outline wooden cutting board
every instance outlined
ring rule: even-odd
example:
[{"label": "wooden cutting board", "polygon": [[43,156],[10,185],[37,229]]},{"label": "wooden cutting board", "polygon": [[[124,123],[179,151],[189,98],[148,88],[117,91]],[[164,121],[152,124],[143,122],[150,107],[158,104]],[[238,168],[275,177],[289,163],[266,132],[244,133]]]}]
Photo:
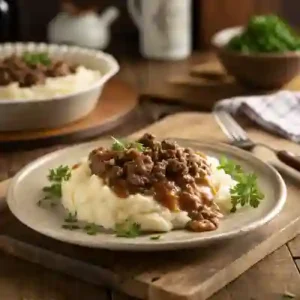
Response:
[{"label": "wooden cutting board", "polygon": [[[89,249],[67,244],[44,237],[21,224],[6,210],[1,214],[0,223],[0,249],[10,254],[98,285],[106,285],[141,299],[158,300],[204,300],[233,280],[261,259],[297,235],[300,231],[299,175],[278,163],[269,151],[262,149],[257,149],[254,153],[266,161],[271,161],[281,170],[288,187],[288,199],[283,211],[272,221],[260,229],[242,237],[206,248],[200,248],[192,250],[156,253],[135,253],[117,252],[95,249]],[[136,134],[138,135],[146,131],[154,133],[161,137],[179,137],[197,139],[213,139],[217,141],[225,141],[224,136],[210,114],[198,113],[182,113],[168,117]],[[265,133],[254,127],[247,127],[250,136],[256,140],[265,142],[279,148],[293,151],[300,152],[300,146],[287,141]]]},{"label": "wooden cutting board", "polygon": [[[233,77],[228,75],[216,58],[211,58],[209,62],[192,65],[187,72],[183,68],[179,69],[172,73],[177,75],[170,75],[164,85],[157,84],[153,86],[149,87],[149,91],[144,91],[144,93],[159,101],[171,103],[179,103],[191,106],[202,110],[210,111],[218,100],[239,96],[274,93],[279,90],[263,90],[251,88],[242,85],[235,81]],[[300,91],[300,75],[293,80],[281,89],[296,91]]]},{"label": "wooden cutting board", "polygon": [[139,98],[137,91],[127,83],[117,79],[111,79],[105,86],[99,100],[98,104],[93,112],[92,112],[86,117],[78,121],[59,128],[39,130],[35,131],[9,132],[0,132],[0,149],[8,148],[9,149],[14,149],[22,147],[30,148],[34,148],[46,145],[50,145],[60,143],[67,143],[76,142],[92,138],[104,133],[121,124],[127,120],[138,104]]}]

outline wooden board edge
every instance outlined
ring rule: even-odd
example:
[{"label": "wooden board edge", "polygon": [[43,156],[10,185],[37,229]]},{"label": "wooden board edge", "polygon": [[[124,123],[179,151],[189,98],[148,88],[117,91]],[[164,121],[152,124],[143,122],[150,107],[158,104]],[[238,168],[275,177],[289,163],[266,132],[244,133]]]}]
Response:
[{"label": "wooden board edge", "polygon": [[51,146],[55,144],[70,144],[76,142],[83,142],[89,139],[94,138],[107,132],[120,125],[127,120],[129,120],[135,114],[137,110],[137,106],[134,106],[131,110],[127,112],[123,115],[116,118],[112,118],[108,120],[106,124],[102,124],[100,127],[96,127],[90,128],[86,130],[82,130],[74,132],[62,134],[57,136],[43,137],[25,140],[10,141],[0,142],[1,151],[10,151],[13,149],[20,149],[25,150],[32,149],[38,147],[42,147]]},{"label": "wooden board edge", "polygon": [[247,259],[238,259],[228,266],[229,269],[221,271],[202,284],[201,288],[192,289],[188,295],[184,294],[171,293],[163,288],[154,284],[148,284],[148,298],[146,299],[153,300],[205,300],[212,296],[215,293],[227,285],[265,257],[295,237],[300,232],[300,216],[297,220],[289,225],[283,230],[272,236],[268,239],[263,241],[260,245],[257,246],[255,253],[247,252]]}]

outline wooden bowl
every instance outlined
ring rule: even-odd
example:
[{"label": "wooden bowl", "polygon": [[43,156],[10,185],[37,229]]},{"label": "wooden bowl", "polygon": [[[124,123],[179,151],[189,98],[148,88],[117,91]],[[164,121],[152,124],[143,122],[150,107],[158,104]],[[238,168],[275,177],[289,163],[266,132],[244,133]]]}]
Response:
[{"label": "wooden bowl", "polygon": [[215,34],[212,38],[212,44],[216,50],[219,59],[227,72],[236,78],[236,80],[248,86],[263,89],[278,89],[292,80],[300,71],[300,52],[271,53],[245,54],[234,51],[228,50],[225,47],[232,38],[243,31],[243,27],[231,27],[223,30]]}]

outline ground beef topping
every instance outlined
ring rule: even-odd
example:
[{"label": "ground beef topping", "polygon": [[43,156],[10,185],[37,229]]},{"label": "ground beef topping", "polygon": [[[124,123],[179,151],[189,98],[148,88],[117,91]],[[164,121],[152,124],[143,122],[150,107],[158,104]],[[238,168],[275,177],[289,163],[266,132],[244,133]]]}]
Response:
[{"label": "ground beef topping", "polygon": [[91,172],[104,180],[104,183],[111,187],[118,196],[124,198],[132,194],[140,193],[144,195],[152,195],[155,200],[172,211],[177,211],[182,210],[187,212],[192,220],[187,224],[187,228],[193,231],[208,231],[217,229],[221,214],[218,207],[213,200],[214,196],[214,192],[209,182],[209,176],[211,173],[211,169],[206,159],[206,156],[200,153],[196,153],[193,149],[180,147],[177,143],[169,140],[157,141],[153,135],[149,134],[144,134],[139,140],[125,145],[119,144],[111,149],[101,147],[92,151],[89,156],[90,166]]},{"label": "ground beef topping", "polygon": [[64,61],[51,59],[46,53],[27,53],[22,56],[12,55],[1,60],[0,61],[0,86],[5,86],[11,84],[9,83],[18,82],[21,87],[29,87],[33,85],[44,84],[47,77],[54,77],[65,76],[76,72],[77,66],[73,65],[70,65]]}]

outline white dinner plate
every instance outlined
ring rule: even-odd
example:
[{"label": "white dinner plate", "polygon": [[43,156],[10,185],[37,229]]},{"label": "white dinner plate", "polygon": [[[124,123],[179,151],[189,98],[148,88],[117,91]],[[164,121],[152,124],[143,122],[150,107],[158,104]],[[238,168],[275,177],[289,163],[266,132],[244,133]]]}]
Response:
[{"label": "white dinner plate", "polygon": [[48,209],[40,207],[36,203],[43,197],[42,187],[47,185],[47,175],[50,168],[55,168],[61,165],[72,165],[88,154],[93,149],[101,145],[106,146],[112,141],[99,141],[75,146],[46,155],[34,161],[21,170],[13,179],[8,192],[7,202],[12,213],[23,223],[32,229],[42,234],[58,240],[83,246],[115,250],[138,251],[172,250],[203,246],[215,242],[239,236],[256,229],[273,219],[283,208],[286,198],[286,187],[284,181],[275,169],[257,158],[250,153],[224,144],[206,143],[188,140],[176,139],[181,146],[193,148],[211,156],[219,157],[223,155],[234,160],[248,171],[252,171],[257,174],[259,186],[265,196],[258,208],[244,207],[235,213],[231,213],[221,220],[219,228],[214,231],[197,233],[184,230],[177,230],[163,234],[159,240],[152,240],[149,234],[140,236],[136,238],[123,238],[117,237],[113,234],[101,233],[91,236],[82,231],[72,231],[61,228],[64,221],[64,212],[62,208]]}]

